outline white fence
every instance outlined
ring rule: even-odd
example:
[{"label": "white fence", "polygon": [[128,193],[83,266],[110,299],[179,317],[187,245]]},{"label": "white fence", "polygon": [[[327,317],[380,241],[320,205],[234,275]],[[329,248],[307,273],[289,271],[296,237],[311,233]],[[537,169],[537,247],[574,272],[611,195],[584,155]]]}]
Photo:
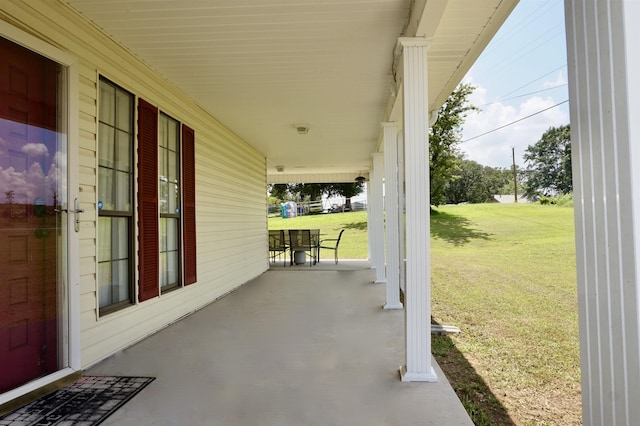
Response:
[{"label": "white fence", "polygon": [[289,203],[281,204],[269,204],[268,211],[269,216],[276,216],[289,217],[312,214],[332,213],[341,212],[356,211],[367,210],[367,200],[360,197],[351,199],[343,197],[333,197],[330,199],[324,199],[321,201],[299,202],[293,206]]}]

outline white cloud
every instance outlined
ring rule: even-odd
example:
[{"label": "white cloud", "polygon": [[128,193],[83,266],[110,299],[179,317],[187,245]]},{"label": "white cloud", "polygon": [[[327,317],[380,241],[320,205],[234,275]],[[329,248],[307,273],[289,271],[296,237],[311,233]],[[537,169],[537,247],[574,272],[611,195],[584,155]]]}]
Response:
[{"label": "white cloud", "polygon": [[48,156],[48,148],[42,143],[26,143],[21,149],[22,152],[28,155],[37,156]]},{"label": "white cloud", "polygon": [[53,201],[55,192],[57,193],[58,201],[64,201],[66,188],[66,180],[63,172],[66,168],[66,158],[63,153],[57,153],[55,157],[57,161],[52,163],[48,169],[46,176],[40,162],[35,161],[25,170],[15,170],[12,166],[4,169],[0,166],[0,187],[3,191],[0,195],[0,203],[6,202],[5,198],[8,191],[14,191],[14,197],[13,202],[20,204],[30,204],[39,198],[43,199],[47,205],[51,205]]},{"label": "white cloud", "polygon": [[[516,163],[522,166],[524,162],[522,157],[527,147],[536,143],[547,129],[569,123],[567,103],[540,113],[559,102],[550,97],[533,96],[516,105],[499,102],[487,103],[486,96],[487,91],[479,86],[470,97],[470,102],[475,105],[484,105],[480,113],[469,112],[463,128],[463,142],[460,147],[468,159],[476,161],[481,164],[494,167],[510,167],[512,160],[512,147],[515,147]],[[493,131],[503,126],[507,126],[499,130]],[[486,133],[488,134],[475,138],[475,137]]]}]

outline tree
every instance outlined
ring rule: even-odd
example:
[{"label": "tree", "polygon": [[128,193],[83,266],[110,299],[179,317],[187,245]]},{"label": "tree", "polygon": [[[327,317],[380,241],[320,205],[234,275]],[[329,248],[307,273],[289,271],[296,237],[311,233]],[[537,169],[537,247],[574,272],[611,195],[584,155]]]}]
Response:
[{"label": "tree", "polygon": [[326,184],[316,183],[298,183],[294,184],[289,184],[289,192],[293,194],[298,194],[301,201],[314,201],[319,199],[322,195],[325,189]]},{"label": "tree", "polygon": [[449,182],[444,191],[446,203],[457,204],[464,202],[473,203],[483,203],[493,198],[509,181],[509,175],[508,170],[484,166],[472,160],[461,159],[459,166],[459,170],[453,174],[453,180]]},{"label": "tree", "polygon": [[571,148],[570,131],[569,124],[562,126],[549,128],[535,144],[528,147],[524,155],[526,166],[524,173],[524,192],[527,197],[534,199],[540,196],[553,196],[572,192]]},{"label": "tree", "polygon": [[283,201],[287,199],[291,199],[313,201],[318,200],[325,194],[330,197],[333,196],[342,196],[350,198],[359,194],[363,191],[364,184],[359,182],[351,183],[303,183],[281,184],[274,184],[270,186],[270,195]]},{"label": "tree", "polygon": [[460,84],[451,94],[439,110],[437,119],[431,129],[429,140],[429,169],[431,204],[437,206],[446,202],[445,189],[454,178],[454,174],[459,170],[459,165],[461,160],[458,148],[461,138],[461,131],[468,111],[478,111],[479,109],[467,102],[467,98],[473,91],[475,87],[469,84]]},{"label": "tree", "polygon": [[271,184],[269,188],[268,187],[268,191],[272,197],[280,201],[281,202],[286,200],[288,196],[288,185],[286,184]]}]

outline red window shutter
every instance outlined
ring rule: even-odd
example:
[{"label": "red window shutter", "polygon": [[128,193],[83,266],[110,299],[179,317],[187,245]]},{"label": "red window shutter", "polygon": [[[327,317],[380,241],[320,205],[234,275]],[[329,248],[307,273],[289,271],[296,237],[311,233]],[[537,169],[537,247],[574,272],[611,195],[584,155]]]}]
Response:
[{"label": "red window shutter", "polygon": [[185,286],[197,282],[196,267],[196,218],[195,211],[196,207],[195,196],[195,139],[194,130],[184,125],[182,127],[182,147],[183,189],[183,218],[184,222],[183,233]]},{"label": "red window shutter", "polygon": [[140,302],[159,296],[159,242],[158,229],[159,225],[158,212],[158,112],[157,108],[143,100],[139,98],[138,115],[138,207],[139,229],[139,298]]}]

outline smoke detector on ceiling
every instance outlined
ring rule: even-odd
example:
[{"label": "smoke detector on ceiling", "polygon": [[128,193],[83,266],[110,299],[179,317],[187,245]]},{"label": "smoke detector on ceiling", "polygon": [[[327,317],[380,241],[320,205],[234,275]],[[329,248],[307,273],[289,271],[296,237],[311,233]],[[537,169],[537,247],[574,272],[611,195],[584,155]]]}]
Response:
[{"label": "smoke detector on ceiling", "polygon": [[306,124],[294,124],[294,126],[298,134],[307,134],[309,131],[309,126]]}]

